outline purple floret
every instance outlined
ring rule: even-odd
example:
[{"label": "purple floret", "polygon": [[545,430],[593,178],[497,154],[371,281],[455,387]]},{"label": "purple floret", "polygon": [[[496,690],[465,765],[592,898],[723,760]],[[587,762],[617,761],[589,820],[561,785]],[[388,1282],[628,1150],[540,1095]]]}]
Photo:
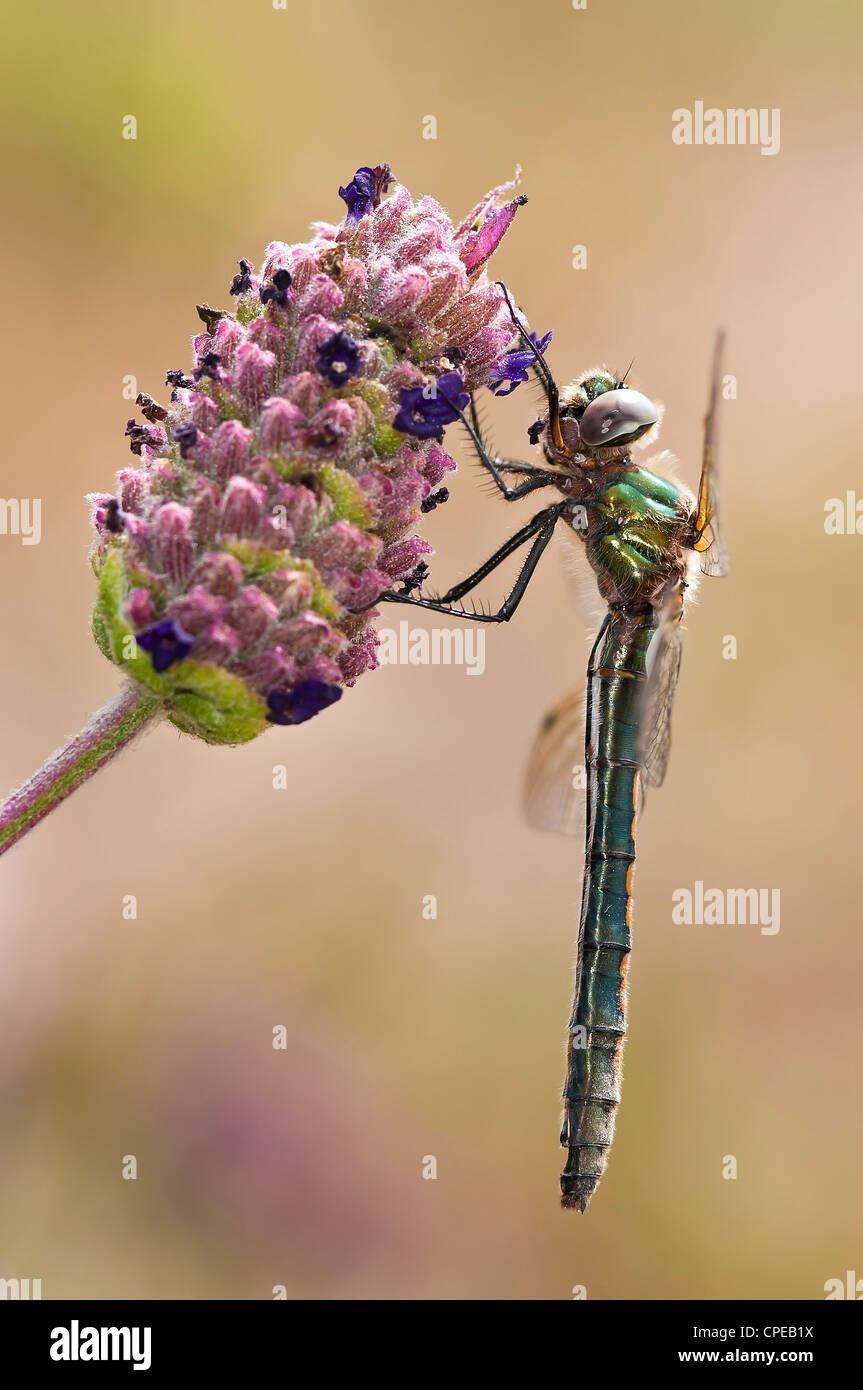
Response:
[{"label": "purple floret", "polygon": [[347,187],[339,187],[339,195],[347,205],[346,222],[357,222],[379,205],[380,199],[394,180],[388,165],[384,164],[373,168],[364,166],[357,170]]},{"label": "purple floret", "polygon": [[240,273],[235,275],[230,285],[229,292],[232,296],[242,295],[248,293],[251,288],[251,279],[253,271],[251,264],[245,257],[239,260],[240,269]]},{"label": "purple floret", "polygon": [[342,687],[328,683],[316,678],[310,678],[301,682],[291,691],[270,691],[267,696],[268,713],[266,717],[269,722],[281,725],[292,725],[302,723],[313,717],[340,699],[343,693]]},{"label": "purple floret", "polygon": [[282,268],[274,271],[269,282],[260,288],[260,301],[264,305],[270,302],[276,303],[282,307],[286,307],[288,300],[288,291],[292,282],[292,276],[287,269]]},{"label": "purple floret", "polygon": [[429,386],[402,388],[399,394],[399,409],[393,420],[393,428],[420,438],[442,438],[444,426],[458,419],[458,412],[464,410],[469,403],[470,398],[464,388],[464,381],[459,372],[451,371],[443,374]]},{"label": "purple floret", "polygon": [[151,626],[135,636],[137,644],[150,654],[154,672],[161,673],[166,671],[171,665],[187,656],[191,650],[193,643],[192,639],[175,620],[167,620]]},{"label": "purple floret", "polygon": [[[512,393],[518,385],[529,380],[529,368],[533,366],[536,360],[534,353],[526,348],[518,348],[507,353],[492,371],[489,387],[495,395],[504,396]],[[545,352],[554,334],[550,330],[541,340],[532,331],[529,336],[541,356]]]},{"label": "purple floret", "polygon": [[341,387],[353,376],[357,374],[360,361],[359,345],[353,337],[343,331],[339,331],[317,347],[318,365],[320,371],[334,387]]}]

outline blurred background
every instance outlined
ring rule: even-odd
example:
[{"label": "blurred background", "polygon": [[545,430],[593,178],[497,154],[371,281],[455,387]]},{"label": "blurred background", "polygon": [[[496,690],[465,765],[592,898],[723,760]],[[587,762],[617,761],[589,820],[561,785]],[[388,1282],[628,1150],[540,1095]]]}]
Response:
[{"label": "blurred background", "polygon": [[[224,303],[237,260],[343,213],[337,190],[359,165],[386,160],[414,194],[433,193],[457,219],[520,162],[529,200],[494,263],[538,330],[555,329],[549,360],[562,380],[604,361],[667,406],[661,441],[696,485],[712,332],[724,322],[737,394],[721,411],[723,505],[732,574],[704,584],[689,620],[669,777],[642,820],[623,1101],[609,1169],[585,1218],[557,1208],[559,1095],[581,877],[578,845],[527,829],[518,810],[523,766],[538,718],[584,672],[589,626],[571,604],[561,563],[550,553],[512,625],[488,631],[483,677],[452,667],[384,666],[317,721],[226,751],[157,727],[4,859],[0,984],[0,1275],[43,1279],[43,1297],[268,1298],[282,1284],[291,1298],[566,1299],[581,1285],[589,1298],[823,1298],[825,1281],[862,1268],[859,884],[862,536],[825,535],[824,502],[860,489],[859,98],[860,7],[847,3],[653,3],[438,3],[427,12],[387,0],[274,8],[270,0],[20,7],[5,21],[6,74],[0,88],[7,202],[3,223],[3,496],[43,498],[42,544],[0,536],[2,630],[0,785],[12,789],[119,685],[87,633],[93,590],[85,491],[107,489],[128,455],[123,377],[160,397],[166,369],[189,365],[196,302]],[[533,512],[492,501],[464,449],[451,503],[428,520],[438,584],[467,573]],[[671,112],[695,103],[781,110],[781,151],[673,144]],[[781,890],[781,928],[674,926],[670,894],[694,885]],[[522,455],[536,403],[528,387],[488,410],[497,447]],[[276,763],[287,765],[289,791],[272,789]],[[127,1154],[138,1157],[137,1181],[120,1176]],[[122,918],[126,894],[137,895],[137,921]],[[503,572],[483,592],[499,602]]]}]

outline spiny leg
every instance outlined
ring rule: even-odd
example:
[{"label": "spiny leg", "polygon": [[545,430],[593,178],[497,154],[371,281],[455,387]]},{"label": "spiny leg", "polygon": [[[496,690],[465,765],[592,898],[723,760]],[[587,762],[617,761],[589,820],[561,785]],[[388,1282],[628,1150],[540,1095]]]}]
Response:
[{"label": "spiny leg", "polygon": [[[568,504],[564,501],[553,505],[539,513],[473,573],[438,599],[427,599],[393,591],[386,591],[364,608],[349,611],[363,612],[381,602],[408,604],[463,618],[496,623],[508,621],[518,607],[541,556],[549,542],[561,513]],[[467,611],[450,605],[472,589],[511,554],[532,537],[533,543],[512,589],[497,612],[493,614]]]},{"label": "spiny leg", "polygon": [[475,396],[471,395],[469,408],[471,427],[469,434],[475,450],[483,467],[489,470],[489,459],[501,473],[511,473],[530,477],[549,476],[549,470],[525,462],[506,459],[490,453],[485,441],[475,401]]},{"label": "spiny leg", "polygon": [[[522,463],[517,463],[498,459],[489,454],[482,439],[475,407],[471,399],[471,420],[465,414],[445,392],[439,392],[442,398],[467,430],[480,462],[490,474],[506,501],[517,500],[540,488],[560,484],[560,475],[549,470]],[[525,481],[513,487],[509,486],[502,475],[507,471],[526,475]]]},{"label": "spiny leg", "polygon": [[513,324],[526,349],[532,353],[535,361],[535,369],[546,393],[549,411],[549,430],[554,447],[560,452],[568,456],[572,451],[565,445],[560,428],[559,389],[543,355],[533,341],[528,331],[517,315],[506,285],[500,280],[496,284],[501,289],[508,307]]},{"label": "spiny leg", "polygon": [[[362,613],[382,602],[410,604],[440,612],[487,622],[503,622],[510,618],[521,600],[538,562],[550,539],[557,521],[567,505],[565,501],[544,510],[507,542],[473,573],[438,599],[426,599],[414,596],[408,592],[385,591],[372,602],[351,612]],[[468,432],[480,462],[490,474],[506,500],[517,500],[540,488],[560,484],[561,474],[534,465],[497,458],[489,454],[484,443],[474,398],[470,397],[470,419],[446,393],[442,392],[443,399]],[[496,614],[470,613],[448,605],[465,595],[532,536],[536,538],[512,590]],[[547,364],[517,319],[506,287],[500,282],[513,322],[521,335],[525,337],[537,361],[553,415],[556,420],[558,392]],[[511,488],[502,475],[506,472],[524,475],[525,481]]]}]

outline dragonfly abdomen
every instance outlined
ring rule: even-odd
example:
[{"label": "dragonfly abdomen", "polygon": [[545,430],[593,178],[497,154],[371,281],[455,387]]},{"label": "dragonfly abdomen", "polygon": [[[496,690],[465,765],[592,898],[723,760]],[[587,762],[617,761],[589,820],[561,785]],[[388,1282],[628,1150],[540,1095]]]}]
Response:
[{"label": "dragonfly abdomen", "polygon": [[629,612],[621,609],[607,617],[595,644],[589,668],[585,759],[588,782],[588,817],[577,971],[568,1049],[568,1065],[564,1094],[565,1112],[561,1143],[570,1151],[561,1177],[562,1205],[584,1210],[604,1168],[613,1136],[616,1108],[619,1101],[623,1042],[626,1025],[626,976],[631,943],[630,924],[640,772],[638,756],[639,710],[646,674],[646,653],[657,622],[652,608]]}]

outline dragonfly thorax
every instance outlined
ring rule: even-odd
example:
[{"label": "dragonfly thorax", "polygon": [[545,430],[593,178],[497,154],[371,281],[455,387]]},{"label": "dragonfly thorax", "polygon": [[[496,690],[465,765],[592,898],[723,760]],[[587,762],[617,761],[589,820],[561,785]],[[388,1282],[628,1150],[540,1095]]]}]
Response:
[{"label": "dragonfly thorax", "polygon": [[683,579],[687,568],[682,547],[684,532],[689,520],[689,500],[675,484],[657,474],[631,465],[610,472],[609,480],[596,491],[588,507],[587,554],[605,601],[621,604],[652,602],[670,578]]}]

